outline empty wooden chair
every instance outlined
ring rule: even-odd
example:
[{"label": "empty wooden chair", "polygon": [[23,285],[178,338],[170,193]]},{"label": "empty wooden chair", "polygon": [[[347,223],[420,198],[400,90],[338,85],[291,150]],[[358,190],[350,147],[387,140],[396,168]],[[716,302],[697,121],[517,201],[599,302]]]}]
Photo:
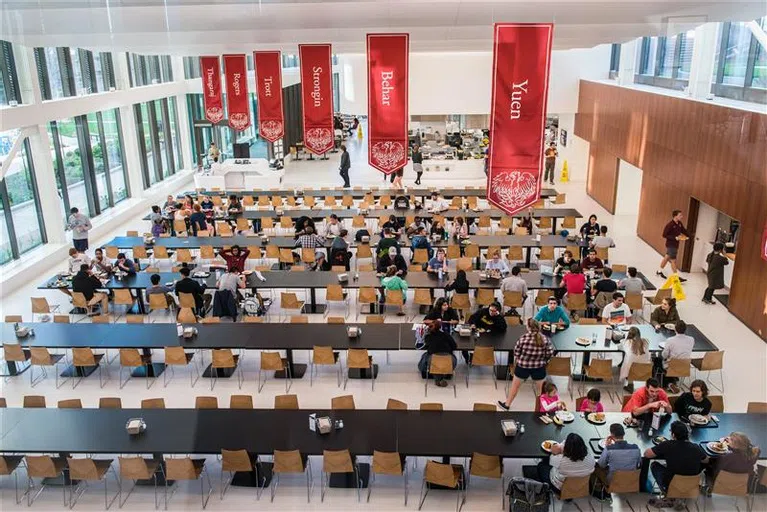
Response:
[{"label": "empty wooden chair", "polygon": [[31,305],[33,316],[33,322],[38,314],[37,318],[39,319],[39,315],[49,315],[59,311],[59,305],[55,305],[51,306],[45,297],[31,297]]},{"label": "empty wooden chair", "polygon": [[3,357],[6,362],[15,364],[17,371],[20,371],[27,366],[28,362],[31,358],[31,354],[30,350],[25,349],[17,343],[3,343]]},{"label": "empty wooden chair", "polygon": [[19,496],[18,475],[15,471],[21,464],[23,460],[24,456],[0,455],[0,476],[14,476],[14,483],[15,499],[17,506],[20,502],[22,498]]},{"label": "empty wooden chair", "polygon": [[[584,376],[594,379],[602,379],[604,382],[600,385],[614,385],[614,376],[612,370],[612,359],[591,359],[590,365],[585,366]],[[608,388],[608,395],[612,401],[614,401],[611,389]],[[584,390],[582,390],[581,394],[585,394]]]},{"label": "empty wooden chair", "polygon": [[274,408],[276,409],[295,410],[299,409],[299,404],[297,395],[293,394],[288,394],[284,395],[276,395],[274,401]]},{"label": "empty wooden chair", "polygon": [[439,403],[421,403],[419,407],[419,410],[424,411],[443,411],[444,409],[443,404]]},{"label": "empty wooden chair", "polygon": [[[28,485],[25,493],[27,497],[27,505],[30,506],[40,495],[45,490],[46,486],[45,479],[56,479],[62,477],[67,465],[66,459],[62,457],[53,457],[46,455],[34,456],[28,455],[23,458],[27,474]],[[65,507],[69,506],[66,494],[67,486],[62,485],[63,501]],[[41,479],[39,490],[35,493],[34,479]]]},{"label": "empty wooden chair", "polygon": [[747,407],[747,413],[752,414],[750,413],[757,414],[767,414],[767,402],[748,402]]},{"label": "empty wooden chair", "polygon": [[[724,393],[723,368],[723,361],[724,351],[716,351],[714,352],[705,352],[702,358],[695,358],[691,359],[691,364],[696,370],[696,375],[701,372],[707,372],[706,377],[706,383]],[[714,386],[710,379],[712,371],[719,371],[721,387]]]},{"label": "empty wooden chair", "polygon": [[99,408],[106,409],[122,409],[122,404],[120,397],[100,397],[99,400]]},{"label": "empty wooden chair", "polygon": [[[182,346],[172,346],[164,348],[164,363],[166,366],[166,370],[164,373],[164,386],[165,388],[174,376],[175,372],[174,368],[178,366],[188,367],[190,375],[190,385],[193,388],[199,378],[199,372],[194,361],[194,353],[186,353]],[[170,379],[167,377],[170,373]]]},{"label": "empty wooden chair", "polygon": [[[261,351],[260,364],[258,375],[258,390],[259,394],[268,380],[268,372],[272,371],[284,373],[285,381],[285,392],[288,392],[292,384],[292,380],[291,369],[287,358],[282,358],[279,352],[273,352]],[[264,373],[264,378],[262,384],[261,377]]]},{"label": "empty wooden chair", "polygon": [[165,409],[165,402],[163,398],[152,398],[148,399],[142,399],[140,405],[141,403],[141,409]]},{"label": "empty wooden chair", "polygon": [[[428,394],[429,375],[438,375],[444,377],[450,376],[454,377],[454,372],[452,356],[443,354],[435,354],[431,355],[424,387],[426,397]],[[453,382],[454,396],[457,396],[457,391],[455,382],[455,378],[453,378]]]},{"label": "empty wooden chair", "polygon": [[218,401],[217,397],[213,396],[197,396],[195,399],[195,409],[218,409]]},{"label": "empty wooden chair", "polygon": [[280,310],[285,314],[286,320],[292,310],[296,314],[300,314],[305,302],[298,299],[295,293],[289,292],[282,292],[280,296]]},{"label": "empty wooden chair", "polygon": [[570,357],[553,357],[549,362],[546,368],[547,375],[555,377],[564,377],[568,379],[567,384],[567,388],[570,394],[571,400],[573,396],[572,387],[572,370]]},{"label": "empty wooden chair", "polygon": [[[371,287],[361,287],[358,292],[358,299],[357,301],[360,308],[365,306],[370,307],[373,313],[379,311],[378,297],[377,293],[375,289]],[[359,317],[359,310],[356,316]]]},{"label": "empty wooden chair", "polygon": [[353,410],[356,408],[355,405],[354,400],[352,395],[346,395],[342,396],[334,397],[331,400],[331,410]]},{"label": "empty wooden chair", "polygon": [[459,511],[466,499],[465,476],[463,465],[457,464],[444,464],[432,461],[428,461],[424,470],[424,476],[419,503],[419,511],[421,508],[431,487],[426,485],[428,484],[440,486],[457,490],[456,511]]},{"label": "empty wooden chair", "polygon": [[133,486],[129,489],[124,498],[120,498],[119,506],[122,507],[126,503],[128,498],[134,489],[138,480],[153,481],[155,490],[155,508],[159,508],[159,502],[157,494],[157,474],[164,476],[164,470],[160,460],[152,459],[146,459],[142,457],[118,457],[121,481],[130,480],[134,481]]},{"label": "empty wooden chair", "polygon": [[25,395],[23,398],[23,408],[46,408],[46,403],[45,396],[35,395]]},{"label": "empty wooden chair", "polygon": [[271,501],[273,502],[281,476],[285,474],[306,474],[307,496],[307,502],[310,502],[312,486],[312,477],[311,466],[308,461],[308,457],[302,454],[297,450],[291,450],[285,451],[279,450],[275,450],[273,454],[273,467],[272,471],[273,475],[270,488],[271,492]]},{"label": "empty wooden chair", "polygon": [[[121,390],[131,377],[131,372],[138,368],[143,368],[145,372],[146,384],[148,390],[154,383],[156,379],[150,377],[150,369],[152,365],[151,355],[139,353],[138,349],[130,348],[123,348],[119,350],[120,362],[119,385]],[[128,369],[128,376],[123,382],[122,375],[124,369]]]},{"label": "empty wooden chair", "polygon": [[250,395],[230,395],[229,409],[253,409],[253,397]]},{"label": "empty wooden chair", "polygon": [[627,379],[630,386],[633,382],[644,382],[648,379],[652,377],[652,373],[653,367],[652,363],[645,363],[633,362],[629,370]]},{"label": "empty wooden chair", "polygon": [[[488,367],[494,369],[496,364],[494,347],[490,346],[475,346],[471,360],[471,362],[467,369],[466,376],[466,383],[468,389],[470,369],[474,367]],[[493,374],[493,382],[496,389],[497,389],[497,380]]]},{"label": "empty wooden chair", "polygon": [[219,376],[225,372],[236,373],[239,390],[241,389],[244,378],[242,371],[242,367],[239,363],[239,355],[234,355],[231,349],[215,349],[211,351],[211,365],[210,369],[211,385],[211,391],[212,391]]},{"label": "empty wooden chair", "polygon": [[[356,369],[362,372],[369,370],[371,377],[371,390],[374,390],[377,371],[377,367],[373,363],[373,359],[366,349],[350,349],[347,351],[346,364],[347,369]],[[345,390],[348,382],[348,372],[344,378],[344,388]]]},{"label": "empty wooden chair", "polygon": [[407,404],[404,402],[394,399],[390,398],[387,402],[387,406],[386,409],[389,410],[407,410],[408,408]]},{"label": "empty wooden chair", "polygon": [[324,497],[328,487],[331,475],[353,473],[355,485],[357,492],[358,502],[360,499],[360,489],[362,486],[362,481],[360,477],[359,468],[354,457],[352,457],[348,449],[342,450],[323,450],[323,466],[321,474],[321,501],[324,501]]},{"label": "empty wooden chair", "polygon": [[476,299],[476,304],[481,306],[486,307],[495,302],[494,289],[481,288],[477,290]]},{"label": "empty wooden chair", "polygon": [[370,479],[368,483],[368,489],[367,500],[369,503],[373,486],[378,475],[402,476],[404,485],[404,505],[407,506],[408,490],[408,469],[405,456],[401,455],[397,452],[386,452],[374,450],[370,470]]},{"label": "empty wooden chair", "polygon": [[502,508],[505,508],[505,488],[503,476],[503,463],[501,457],[494,455],[490,455],[474,452],[471,457],[469,464],[469,477],[467,483],[467,488],[473,477],[477,477],[495,479],[499,480],[501,484],[501,488]]},{"label": "empty wooden chair", "polygon": [[319,366],[337,366],[337,384],[340,388],[341,378],[341,366],[339,362],[339,352],[332,350],[332,347],[328,346],[313,346],[312,357],[310,364],[310,386],[313,386],[313,377]]},{"label": "empty wooden chair", "polygon": [[64,400],[59,400],[57,406],[60,409],[82,409],[82,403],[80,399],[66,399]]},{"label": "empty wooden chair", "polygon": [[[251,477],[257,477],[260,485],[257,486],[257,499],[259,498],[266,484],[266,475],[257,469],[260,464],[257,456],[252,456],[245,450],[230,450],[222,449],[221,456],[221,483],[220,498],[223,499],[226,492],[232,483],[237,472],[250,473]],[[224,473],[229,473],[229,478],[225,480]]]},{"label": "empty wooden chair", "polygon": [[493,404],[479,403],[474,403],[473,406],[473,411],[478,412],[496,412],[497,410],[497,406]]},{"label": "empty wooden chair", "polygon": [[665,374],[666,377],[673,377],[679,379],[680,388],[682,379],[691,375],[691,368],[690,359],[669,359]]},{"label": "empty wooden chair", "polygon": [[[203,481],[200,484],[202,508],[205,509],[209,498],[213,490],[209,475],[206,470],[205,465],[205,459],[192,459],[188,457],[182,458],[165,458],[166,474],[166,479],[174,481],[188,481],[206,480],[208,485],[208,491],[206,495]],[[165,497],[165,504],[166,510],[169,497],[167,492],[168,487],[166,484]],[[172,497],[173,493],[169,495]]]},{"label": "empty wooden chair", "polygon": [[[91,348],[85,347],[76,347],[71,349],[73,358],[72,363],[76,371],[77,377],[72,377],[73,389],[78,385],[84,376],[90,374],[94,367],[98,370],[100,386],[103,388],[106,383],[110,378],[107,365],[101,363],[104,358],[104,354],[94,354]],[[106,378],[103,378],[102,372],[106,373]]]},{"label": "empty wooden chair", "polygon": [[[118,497],[120,493],[120,480],[118,474],[112,466],[113,459],[69,458],[67,460],[68,471],[70,479],[78,484],[70,491],[70,508],[73,508],[78,500],[88,488],[88,483],[95,482],[104,482],[104,492],[105,508],[109,509],[112,504]],[[111,500],[108,500],[108,475],[110,471],[114,477],[118,488]]]}]

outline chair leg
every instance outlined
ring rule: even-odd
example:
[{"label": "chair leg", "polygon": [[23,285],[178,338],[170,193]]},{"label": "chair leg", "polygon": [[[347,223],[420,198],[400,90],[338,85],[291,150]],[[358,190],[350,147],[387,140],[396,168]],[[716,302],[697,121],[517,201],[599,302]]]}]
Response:
[{"label": "chair leg", "polygon": [[421,510],[427,494],[429,490],[426,486],[426,480],[424,479],[422,484],[421,493],[420,497],[419,502],[418,510]]}]

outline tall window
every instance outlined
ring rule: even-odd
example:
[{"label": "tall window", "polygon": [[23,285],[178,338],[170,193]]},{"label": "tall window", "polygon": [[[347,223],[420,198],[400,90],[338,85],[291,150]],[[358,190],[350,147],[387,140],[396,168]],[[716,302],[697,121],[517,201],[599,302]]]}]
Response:
[{"label": "tall window", "polygon": [[38,76],[40,83],[43,99],[47,100],[106,91],[115,86],[114,72],[110,53],[96,53],[79,48],[59,47],[46,47],[36,48],[34,52]]},{"label": "tall window", "polygon": [[200,69],[199,57],[183,57],[184,72],[185,78],[188,79],[201,78]]},{"label": "tall window", "polygon": [[635,76],[635,82],[660,87],[682,90],[688,85],[690,66],[694,44],[694,30],[683,33],[677,34],[666,37],[643,37],[638,54],[637,69]]},{"label": "tall window", "polygon": [[169,98],[165,98],[144,103],[133,105],[137,124],[136,128],[139,141],[143,141],[139,148],[144,182],[144,188],[148,188],[158,182],[163,180],[176,172],[181,167],[177,162],[178,154],[176,149],[178,137],[176,128],[178,124],[174,103],[172,114],[169,108]]},{"label": "tall window", "polygon": [[617,75],[620,69],[621,45],[619,44],[611,44],[610,69],[610,74],[611,78]]},{"label": "tall window", "polygon": [[[4,178],[0,183],[0,220],[2,224],[0,228],[0,263],[5,263],[13,259],[17,259],[23,254],[47,241],[39,201],[39,197],[32,159],[28,140],[24,140],[21,149],[16,153]],[[17,133],[5,133],[0,136],[15,138]],[[5,156],[7,150],[1,149],[0,155]]]},{"label": "tall window", "polygon": [[11,42],[0,41],[0,105],[6,105],[14,103],[20,104],[22,102],[18,80],[18,76],[16,71],[15,60]]},{"label": "tall window", "polygon": [[[722,23],[720,34],[719,48],[716,61],[716,70],[712,89],[715,95],[746,101],[767,103],[767,58],[764,49],[745,23],[738,22]],[[757,20],[763,30],[767,25],[767,17]]]},{"label": "tall window", "polygon": [[182,150],[180,140],[181,135],[179,125],[176,98],[174,97],[168,98],[169,120],[170,126],[171,144],[174,156],[175,157],[176,169],[181,169],[183,166]]},{"label": "tall window", "polygon": [[125,53],[129,70],[129,78],[131,87],[137,87],[173,81],[171,56],[167,55],[143,55],[132,53]]},{"label": "tall window", "polygon": [[658,76],[669,78],[673,76],[675,68],[675,52],[677,40],[677,36],[668,37],[660,38],[659,43],[661,54],[659,58]]}]

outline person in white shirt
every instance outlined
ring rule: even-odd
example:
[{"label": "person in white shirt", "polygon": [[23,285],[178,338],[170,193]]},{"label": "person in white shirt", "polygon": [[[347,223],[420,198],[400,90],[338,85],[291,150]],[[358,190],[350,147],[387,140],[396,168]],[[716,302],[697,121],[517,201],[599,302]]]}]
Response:
[{"label": "person in white shirt", "polygon": [[331,214],[324,228],[322,236],[326,238],[339,236],[341,231],[341,225],[338,218],[336,214]]},{"label": "person in white shirt", "polygon": [[68,272],[71,274],[75,274],[80,271],[81,265],[86,265],[91,266],[91,259],[84,253],[80,252],[74,248],[69,248],[69,257],[67,261],[68,265]]},{"label": "person in white shirt", "polygon": [[509,266],[501,257],[500,251],[495,250],[492,255],[492,258],[486,262],[486,271],[494,273],[498,273],[501,275],[505,275],[509,273]]},{"label": "person in white shirt", "polygon": [[613,294],[613,301],[605,306],[602,311],[602,318],[603,322],[613,325],[621,325],[630,324],[632,313],[628,305],[624,304],[624,295],[618,291]]},{"label": "person in white shirt", "polygon": [[[685,333],[688,325],[682,320],[678,320],[675,324],[676,335],[668,338],[661,354],[664,371],[669,365],[669,361],[673,359],[691,359],[695,339]],[[676,384],[677,378],[664,376],[663,383],[673,393],[678,393],[679,389]]]},{"label": "person in white shirt", "polygon": [[431,196],[431,201],[427,205],[427,211],[438,213],[449,209],[450,205],[445,199],[441,197],[439,193],[433,192]]},{"label": "person in white shirt", "polygon": [[597,248],[609,248],[613,246],[614,242],[612,238],[606,235],[608,230],[607,226],[602,225],[600,228],[600,234],[593,239],[592,243],[592,247]]},{"label": "person in white shirt", "polygon": [[544,459],[537,465],[538,481],[549,484],[557,489],[561,489],[567,477],[584,477],[592,474],[595,467],[595,460],[581,436],[575,433],[569,433],[564,443],[556,443],[551,448],[551,456],[547,464]]},{"label": "person in white shirt", "polygon": [[511,275],[503,279],[500,286],[501,292],[517,292],[521,293],[523,302],[527,299],[528,288],[525,280],[519,276],[521,271],[520,267],[515,265],[511,270]]}]

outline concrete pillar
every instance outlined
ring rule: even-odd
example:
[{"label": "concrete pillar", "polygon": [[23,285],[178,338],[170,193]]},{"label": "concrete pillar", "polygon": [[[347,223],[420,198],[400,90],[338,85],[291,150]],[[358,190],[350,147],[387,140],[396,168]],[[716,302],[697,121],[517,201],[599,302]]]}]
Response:
[{"label": "concrete pillar", "polygon": [[637,56],[637,52],[639,51],[641,38],[638,38],[621,45],[621,51],[619,67],[618,80],[619,85],[623,86],[630,85],[634,83],[635,68]]},{"label": "concrete pillar", "polygon": [[36,125],[29,130],[29,139],[34,166],[42,214],[45,224],[48,243],[66,243],[65,220],[61,204],[62,200],[58,193],[51,148],[51,142],[45,125]]},{"label": "concrete pillar", "polygon": [[[177,109],[178,121],[178,135],[181,146],[182,161],[181,166],[182,169],[192,169],[194,166],[194,161],[192,157],[192,148],[191,137],[189,127],[190,125],[186,94],[180,94],[175,96]],[[177,56],[172,56],[172,62],[174,82],[184,82],[185,80],[183,61],[183,57]]]},{"label": "concrete pillar", "polygon": [[697,99],[707,99],[711,93],[711,87],[718,42],[717,38],[718,28],[718,23],[707,23],[697,27],[695,30],[694,43],[688,87],[690,96]]},{"label": "concrete pillar", "polygon": [[34,56],[34,49],[15,44],[13,44],[13,49],[21,96],[23,105],[42,103],[42,96],[39,82],[39,78],[36,71],[36,64]]}]

